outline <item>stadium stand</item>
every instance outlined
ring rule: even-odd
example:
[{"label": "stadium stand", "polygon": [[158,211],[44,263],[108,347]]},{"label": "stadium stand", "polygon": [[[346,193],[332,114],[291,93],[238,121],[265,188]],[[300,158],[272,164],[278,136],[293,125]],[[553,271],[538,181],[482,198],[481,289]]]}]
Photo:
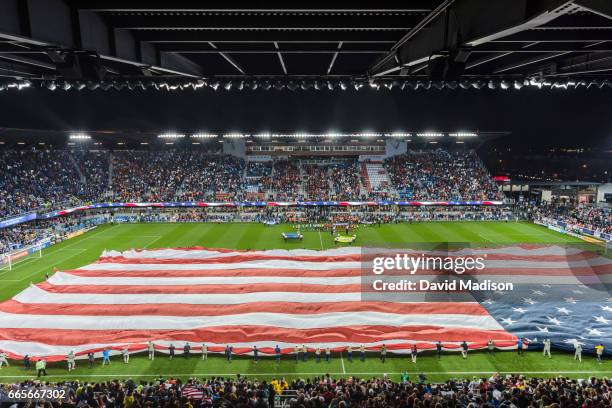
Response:
[{"label": "stadium stand", "polygon": [[[0,176],[0,218],[10,215],[23,213],[44,207],[49,208],[61,203],[76,204],[80,202],[88,202],[99,199],[103,194],[105,184],[97,184],[93,174],[97,168],[104,167],[100,161],[105,155],[84,154],[73,157],[69,151],[55,150],[51,151],[43,150],[27,151],[23,150],[1,150],[0,155],[0,166],[3,170]],[[78,176],[81,170],[84,177]]]},{"label": "stadium stand", "polygon": [[347,162],[349,163],[335,164],[330,167],[331,177],[330,177],[333,187],[334,198],[337,200],[349,200],[362,196],[359,175],[359,168],[357,162]]},{"label": "stadium stand", "polygon": [[450,201],[499,199],[503,197],[491,179],[486,169],[474,152],[456,152],[440,149],[428,151],[410,151],[404,154],[392,157],[385,162],[385,167],[390,177],[393,187],[398,190],[400,195],[410,199],[421,200],[446,200]]},{"label": "stadium stand", "polygon": [[264,199],[268,193],[276,200],[328,200],[334,197],[340,200],[370,199],[381,198],[435,200],[482,200],[499,199],[503,197],[475,153],[454,152],[438,149],[429,151],[411,152],[379,162],[365,162],[360,165],[355,161],[312,163],[284,159],[264,162],[248,161],[236,157],[203,151],[141,151],[135,150],[113,151],[25,150],[3,150],[0,154],[0,163],[6,170],[0,177],[0,218],[32,211],[42,207],[53,209],[61,205],[79,205],[84,203],[101,202],[214,201],[248,199]]},{"label": "stadium stand", "polygon": [[[504,375],[494,374],[489,377],[451,380],[444,383],[429,383],[423,373],[413,380],[405,373],[400,381],[393,381],[386,377],[362,379],[352,377],[336,378],[329,375],[290,381],[275,378],[269,381],[253,379],[238,375],[234,377],[190,378],[184,382],[179,379],[160,377],[153,381],[113,380],[102,382],[90,382],[70,381],[58,383],[41,383],[33,380],[1,385],[5,393],[24,389],[31,390],[44,387],[57,387],[68,391],[63,405],[83,407],[256,407],[429,407],[437,408],[452,407],[486,408],[493,407],[505,408],[522,407],[568,407],[602,408],[611,406],[612,400],[610,389],[612,383],[609,379],[592,377],[585,380],[577,380],[561,377],[548,379],[536,378],[527,378],[521,375]],[[56,402],[45,406],[61,406]]]},{"label": "stadium stand", "polygon": [[291,200],[299,198],[303,196],[301,187],[300,172],[300,168],[296,162],[285,160],[279,160],[274,163],[274,170],[272,180],[272,187],[276,200]]},{"label": "stadium stand", "polygon": [[369,192],[378,193],[389,191],[388,190],[390,184],[388,176],[386,171],[382,164],[378,162],[367,162],[361,166],[366,170],[362,172],[364,176],[366,184]]},{"label": "stadium stand", "polygon": [[327,166],[321,166],[313,164],[307,164],[303,166],[303,185],[305,186],[306,196],[307,200],[328,200],[329,198],[330,187],[329,182],[329,175]]},{"label": "stadium stand", "polygon": [[547,218],[564,222],[571,225],[601,233],[612,233],[612,211],[608,208],[582,204],[576,207],[553,205],[542,205],[535,208],[534,214],[534,218],[538,219]]}]

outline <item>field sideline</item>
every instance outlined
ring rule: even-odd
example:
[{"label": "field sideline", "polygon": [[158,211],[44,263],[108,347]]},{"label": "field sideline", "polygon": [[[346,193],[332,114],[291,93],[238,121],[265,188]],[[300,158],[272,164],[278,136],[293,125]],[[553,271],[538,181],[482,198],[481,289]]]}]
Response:
[{"label": "field sideline", "polygon": [[[86,368],[86,362],[79,360],[77,370],[70,374],[69,378],[102,378],[114,377],[151,378],[159,375],[179,377],[214,375],[248,374],[268,378],[277,376],[292,377],[322,374],[372,376],[386,373],[397,377],[404,370],[417,374],[424,371],[431,380],[437,381],[452,377],[484,375],[494,372],[522,372],[532,375],[549,375],[564,374],[582,378],[590,374],[609,375],[612,371],[606,371],[607,364],[597,364],[592,356],[586,356],[583,363],[574,362],[568,354],[557,353],[552,360],[544,359],[536,352],[528,353],[521,359],[512,352],[501,352],[491,356],[480,352],[472,354],[468,360],[463,360],[458,354],[450,353],[438,361],[434,356],[425,354],[413,365],[407,356],[389,358],[384,365],[373,355],[365,362],[355,361],[351,363],[335,355],[332,362],[317,364],[313,361],[296,364],[288,357],[279,365],[267,358],[256,365],[248,358],[238,358],[230,365],[219,356],[210,356],[208,361],[201,361],[198,356],[188,360],[179,357],[172,361],[161,355],[152,363],[142,356],[133,356],[130,364],[126,367],[117,356],[110,367],[102,367],[98,362],[93,369]],[[198,246],[243,249],[303,248],[322,249],[334,247],[330,232],[303,231],[304,239],[300,242],[283,242],[279,233],[290,231],[291,227],[287,225],[268,226],[246,223],[221,224],[203,223],[161,224],[138,224],[104,225],[90,232],[44,250],[42,258],[28,258],[16,264],[12,271],[0,271],[0,299],[5,301],[32,283],[40,282],[54,266],[60,269],[74,268],[95,261],[104,249],[124,250],[134,248],[183,247]],[[354,245],[374,245],[383,243],[404,244],[419,242],[527,243],[554,243],[583,242],[578,239],[560,234],[530,223],[500,222],[429,222],[410,224],[393,224],[376,227],[362,227],[357,230],[358,239]],[[15,378],[31,377],[32,373],[24,372],[19,361],[16,366],[0,369],[0,381]],[[50,364],[49,375],[68,379],[65,363]]]}]

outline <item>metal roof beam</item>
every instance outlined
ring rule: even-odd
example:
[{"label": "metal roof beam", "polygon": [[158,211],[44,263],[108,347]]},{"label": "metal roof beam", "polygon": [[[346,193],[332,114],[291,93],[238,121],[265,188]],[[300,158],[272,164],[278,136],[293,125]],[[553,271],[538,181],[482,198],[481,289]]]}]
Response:
[{"label": "metal roof beam", "polygon": [[[287,75],[287,71],[285,63],[281,52],[277,52],[277,55],[283,71],[285,75]],[[277,42],[274,42],[274,45],[277,50],[279,50],[279,47]]]},{"label": "metal roof beam", "polygon": [[355,31],[345,30],[323,31],[264,31],[246,30],[236,31],[211,29],[206,31],[182,30],[140,30],[134,32],[138,40],[153,43],[206,43],[210,41],[215,43],[232,42],[242,42],[246,43],[257,42],[277,43],[292,42],[328,42],[336,44],[341,41],[345,43],[358,42],[368,43],[373,42],[385,42],[393,44],[400,38],[401,34],[397,31]]},{"label": "metal roof beam", "polygon": [[502,73],[524,67],[525,66],[556,58],[576,52],[584,52],[589,53],[593,49],[598,46],[607,45],[604,43],[602,44],[599,43],[595,44],[591,44],[584,46],[579,50],[571,51],[549,52],[543,53],[539,55],[513,63],[498,68],[493,71],[496,74]]},{"label": "metal roof beam", "polygon": [[208,10],[219,11],[287,11],[295,12],[306,11],[345,11],[366,12],[375,10],[386,11],[425,12],[430,10],[435,1],[429,0],[410,0],[408,8],[404,3],[393,0],[378,0],[374,7],[361,7],[359,3],[347,2],[343,5],[334,5],[324,0],[313,0],[302,2],[289,2],[281,0],[267,0],[263,2],[255,2],[248,0],[234,0],[230,2],[223,0],[208,0],[204,2],[200,0],[173,0],[164,4],[148,0],[132,0],[128,1],[122,0],[71,0],[78,8],[102,12],[177,11],[204,11]]},{"label": "metal roof beam", "polygon": [[241,74],[246,75],[246,73],[244,69],[231,57],[221,50],[218,50],[218,48],[214,43],[210,42],[209,41],[209,45],[216,51],[210,51],[216,53],[217,53],[222,57],[229,63],[237,70],[241,73]]},{"label": "metal roof beam", "polygon": [[[578,9],[570,0],[540,0],[536,2],[525,0],[457,0],[454,4],[434,18],[427,27],[416,32],[410,39],[400,46],[385,60],[374,66],[370,73],[375,75],[379,75],[396,71],[403,66],[410,66],[422,63],[431,59],[447,55],[449,51],[459,49],[463,47],[474,47],[545,24],[560,16]],[[394,56],[398,59],[400,63],[395,63]]]},{"label": "metal roof beam", "polygon": [[575,3],[580,6],[584,9],[589,11],[599,16],[612,20],[612,3],[608,0],[576,0]]},{"label": "metal roof beam", "polygon": [[160,29],[217,30],[221,29],[242,30],[289,30],[293,29],[310,30],[408,30],[420,20],[419,16],[392,15],[388,16],[352,15],[343,16],[333,15],[318,15],[314,16],[294,15],[266,15],[249,16],[241,15],[237,16],[231,15],[193,15],[189,14],[183,15],[179,14],[165,15],[144,15],[111,15],[107,16],[109,22],[114,28],[137,30]]},{"label": "metal roof beam", "polygon": [[612,44],[605,41],[599,41],[586,44],[582,43],[558,42],[560,43],[537,43],[537,45],[526,47],[521,43],[488,43],[472,49],[472,53],[504,53],[508,52],[513,53],[542,53],[565,52],[608,52],[612,51]]},{"label": "metal roof beam", "polygon": [[547,30],[533,29],[535,30],[530,30],[506,37],[501,38],[490,42],[489,44],[493,43],[534,42],[587,42],[608,41],[612,41],[612,30],[591,30],[587,29],[575,30]]}]

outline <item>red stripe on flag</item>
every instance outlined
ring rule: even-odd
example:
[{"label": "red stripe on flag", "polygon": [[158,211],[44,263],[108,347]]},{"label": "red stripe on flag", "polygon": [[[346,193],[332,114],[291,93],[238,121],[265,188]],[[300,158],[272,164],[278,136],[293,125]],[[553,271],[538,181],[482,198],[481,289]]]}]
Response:
[{"label": "red stripe on flag", "polygon": [[233,315],[245,313],[282,313],[299,315],[344,312],[348,313],[367,312],[373,312],[403,314],[445,314],[488,315],[486,309],[478,303],[434,302],[412,303],[369,302],[302,303],[280,302],[258,302],[228,305],[216,305],[168,304],[102,305],[74,304],[26,304],[13,300],[0,303],[0,312],[19,314],[54,315],[88,315],[127,316],[136,315],[189,316],[204,316]]}]

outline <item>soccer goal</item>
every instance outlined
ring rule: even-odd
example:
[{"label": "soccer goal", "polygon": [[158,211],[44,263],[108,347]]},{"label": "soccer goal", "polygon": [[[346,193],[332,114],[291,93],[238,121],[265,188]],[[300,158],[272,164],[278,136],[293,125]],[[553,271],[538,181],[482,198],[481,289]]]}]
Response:
[{"label": "soccer goal", "polygon": [[45,247],[41,244],[37,244],[15,250],[11,252],[5,253],[0,255],[0,270],[12,270],[18,263],[26,260],[27,259],[38,258],[42,258],[42,249]]}]

